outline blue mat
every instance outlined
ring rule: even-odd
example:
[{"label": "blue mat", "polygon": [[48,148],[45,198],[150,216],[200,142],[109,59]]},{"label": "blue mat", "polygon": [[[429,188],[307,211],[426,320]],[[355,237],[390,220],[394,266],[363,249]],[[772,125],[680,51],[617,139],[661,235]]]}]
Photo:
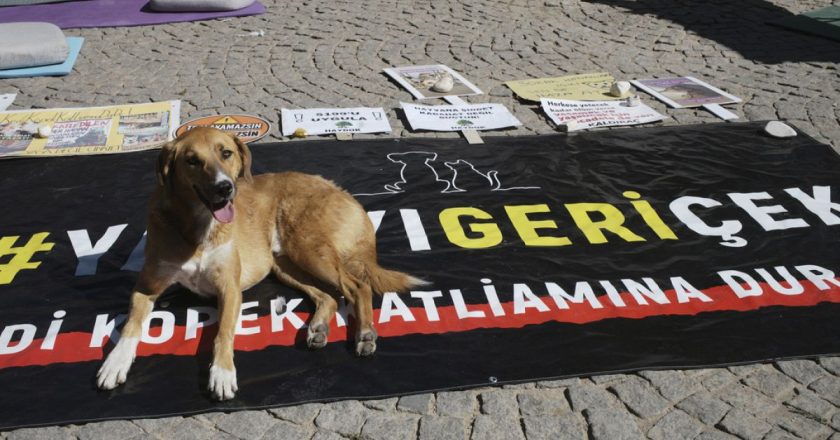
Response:
[{"label": "blue mat", "polygon": [[83,37],[67,37],[67,41],[69,48],[69,53],[67,59],[62,63],[35,67],[0,70],[0,78],[14,78],[44,76],[62,76],[70,73],[74,65],[79,54],[84,41]]}]

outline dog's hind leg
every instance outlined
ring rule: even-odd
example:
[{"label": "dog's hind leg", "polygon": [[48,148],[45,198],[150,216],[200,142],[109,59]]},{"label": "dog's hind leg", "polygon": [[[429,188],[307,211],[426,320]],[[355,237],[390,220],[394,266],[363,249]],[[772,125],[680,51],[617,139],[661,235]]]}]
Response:
[{"label": "dog's hind leg", "polygon": [[97,385],[100,389],[107,390],[113,389],[126,381],[127,374],[134,360],[145,320],[153,309],[154,303],[163,291],[171,284],[167,277],[163,277],[153,269],[144,267],[141,271],[138,281],[131,296],[129,314],[128,318],[121,331],[119,340],[114,348],[108,355],[97,373]]},{"label": "dog's hind leg", "polygon": [[279,256],[275,261],[273,270],[278,279],[286,285],[304,292],[315,302],[316,310],[308,326],[307,333],[307,345],[311,348],[322,348],[327,344],[330,324],[337,310],[337,303],[335,298],[318,287],[315,279],[296,265],[286,256]]}]

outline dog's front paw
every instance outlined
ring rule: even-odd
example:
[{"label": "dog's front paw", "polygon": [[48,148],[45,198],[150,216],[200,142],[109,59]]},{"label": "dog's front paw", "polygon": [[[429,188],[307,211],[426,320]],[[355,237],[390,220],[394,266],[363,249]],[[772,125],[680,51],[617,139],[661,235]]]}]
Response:
[{"label": "dog's front paw", "polygon": [[364,330],[360,332],[356,340],[356,354],[360,356],[369,356],[373,354],[376,350],[376,342],[377,336],[376,332],[372,329],[368,330]]},{"label": "dog's front paw", "polygon": [[313,324],[308,327],[307,332],[307,345],[311,348],[323,348],[327,343],[328,339],[329,327],[322,323],[318,324]]},{"label": "dog's front paw", "polygon": [[212,393],[214,398],[218,400],[228,400],[233,398],[238,388],[235,368],[231,370],[226,369],[213,365],[210,370],[208,389]]},{"label": "dog's front paw", "polygon": [[115,388],[126,381],[127,375],[135,356],[139,338],[122,338],[108,356],[100,368],[97,373],[97,386],[101,389],[106,390],[110,390]]}]

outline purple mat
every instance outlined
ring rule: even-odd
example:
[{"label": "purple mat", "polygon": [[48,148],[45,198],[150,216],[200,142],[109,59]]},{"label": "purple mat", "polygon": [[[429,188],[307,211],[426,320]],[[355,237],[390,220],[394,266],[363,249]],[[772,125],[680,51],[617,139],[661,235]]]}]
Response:
[{"label": "purple mat", "polygon": [[114,27],[148,25],[177,22],[205,20],[217,18],[263,14],[267,9],[258,2],[240,10],[213,12],[154,12],[147,7],[148,0],[86,0],[59,3],[4,7],[0,8],[0,23],[35,21],[52,23],[62,28]]}]

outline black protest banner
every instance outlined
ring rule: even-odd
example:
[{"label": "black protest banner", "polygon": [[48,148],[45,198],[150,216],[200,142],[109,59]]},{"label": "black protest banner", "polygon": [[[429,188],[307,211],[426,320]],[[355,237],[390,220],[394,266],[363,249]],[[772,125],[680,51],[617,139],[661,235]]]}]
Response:
[{"label": "black protest banner", "polygon": [[[292,170],[321,174],[345,187],[362,202],[376,228],[381,264],[428,280],[432,284],[402,295],[387,293],[376,300],[375,325],[381,337],[373,358],[356,358],[351,345],[353,318],[344,307],[332,324],[329,345],[318,351],[305,349],[305,325],[314,307],[302,294],[268,279],[244,294],[235,352],[240,389],[235,400],[216,404],[205,389],[216,318],[214,302],[177,289],[161,298],[146,329],[127,383],[111,392],[97,392],[93,377],[125,318],[129,293],[142,262],[146,200],[154,184],[155,151],[112,156],[12,160],[0,162],[0,181],[7,202],[0,221],[0,389],[0,427],[195,413],[217,409],[258,408],[318,400],[364,398],[574,375],[664,367],[692,367],[840,352],[840,283],[836,275],[840,269],[840,162],[833,151],[804,135],[780,140],[764,135],[759,123],[619,130],[563,136],[488,139],[486,145],[470,146],[457,139],[376,140],[348,143],[313,141],[252,146],[256,173]],[[275,307],[280,296],[288,301],[285,311]]]}]

